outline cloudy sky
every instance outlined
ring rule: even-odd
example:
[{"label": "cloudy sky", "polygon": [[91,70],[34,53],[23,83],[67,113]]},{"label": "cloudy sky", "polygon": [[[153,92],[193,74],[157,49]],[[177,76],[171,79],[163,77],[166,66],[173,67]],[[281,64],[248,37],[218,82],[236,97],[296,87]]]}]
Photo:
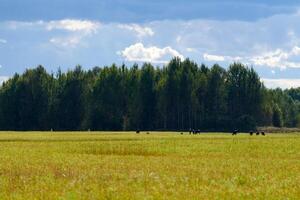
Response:
[{"label": "cloudy sky", "polygon": [[27,68],[35,67],[40,64],[46,67],[49,72],[55,72],[60,67],[63,71],[80,64],[86,69],[96,66],[125,63],[129,65],[134,63],[149,62],[161,66],[172,57],[190,58],[199,63],[210,65],[218,63],[225,67],[234,61],[238,61],[254,67],[268,87],[280,87],[284,88],[300,86],[300,1],[284,0],[183,0],[63,0],[0,0],[0,80],[11,76],[16,72],[21,73]]}]

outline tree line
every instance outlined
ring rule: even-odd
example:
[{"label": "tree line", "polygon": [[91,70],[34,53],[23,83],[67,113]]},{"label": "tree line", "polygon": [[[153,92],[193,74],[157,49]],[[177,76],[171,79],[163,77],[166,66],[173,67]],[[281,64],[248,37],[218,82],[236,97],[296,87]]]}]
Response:
[{"label": "tree line", "polygon": [[246,131],[253,130],[258,126],[276,126],[297,127],[300,123],[300,89],[283,90],[279,89],[267,89],[260,80],[259,76],[254,70],[240,63],[233,63],[226,70],[217,64],[210,67],[203,64],[199,65],[188,59],[182,60],[174,58],[163,67],[155,67],[148,62],[139,67],[136,63],[130,67],[113,65],[104,67],[95,67],[89,70],[84,70],[79,66],[64,73],[59,70],[55,73],[48,73],[41,65],[34,69],[28,69],[22,74],[16,74],[11,78],[3,83],[0,89],[0,130],[55,130],[60,131],[69,130],[182,130],[197,129],[211,131],[226,131],[237,129]]}]

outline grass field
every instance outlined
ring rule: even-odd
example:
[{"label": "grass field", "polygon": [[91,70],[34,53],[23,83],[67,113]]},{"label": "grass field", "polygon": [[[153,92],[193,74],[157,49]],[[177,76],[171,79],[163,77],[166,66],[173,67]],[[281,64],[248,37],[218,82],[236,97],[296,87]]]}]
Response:
[{"label": "grass field", "polygon": [[244,134],[233,136],[226,134],[181,135],[177,133],[152,133],[148,135],[131,133],[96,133],[91,132],[83,133],[36,133],[30,132],[26,133],[4,132],[0,134],[0,199],[145,199],[300,199],[300,135],[294,134],[278,134],[263,136],[251,136]]}]

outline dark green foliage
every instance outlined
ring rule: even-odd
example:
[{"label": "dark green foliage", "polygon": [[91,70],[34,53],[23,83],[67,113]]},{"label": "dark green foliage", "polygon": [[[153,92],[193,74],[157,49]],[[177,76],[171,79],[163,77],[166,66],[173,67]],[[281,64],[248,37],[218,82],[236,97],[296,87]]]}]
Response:
[{"label": "dark green foliage", "polygon": [[84,79],[85,74],[82,70],[80,66],[77,66],[74,71],[70,71],[63,75],[58,78],[59,83],[58,88],[56,95],[57,101],[55,112],[56,117],[57,123],[56,121],[57,126],[56,129],[61,130],[80,130],[84,117],[85,100],[86,86],[87,86]]},{"label": "dark green foliage", "polygon": [[237,126],[239,131],[247,132],[253,130],[251,131],[256,130],[256,122],[254,118],[252,116],[248,115],[242,115],[244,116],[240,116],[237,120]]},{"label": "dark green foliage", "polygon": [[272,117],[273,126],[278,127],[282,127],[282,114],[281,110],[277,104],[275,104],[273,110],[273,119]]},{"label": "dark green foliage", "polygon": [[154,124],[156,115],[156,96],[154,88],[155,86],[155,72],[153,67],[149,64],[145,64],[141,70],[140,81],[139,79],[138,96],[138,101],[137,105],[136,110],[138,117],[138,128],[142,130],[151,130],[155,128]]},{"label": "dark green foliage", "polygon": [[92,91],[92,104],[91,108],[92,110],[91,125],[93,130],[121,130],[123,123],[123,115],[126,108],[124,104],[124,100],[125,94],[122,83],[123,81],[122,71],[114,65],[110,68],[106,67],[101,71]]},{"label": "dark green foliage", "polygon": [[166,66],[154,68],[151,64],[147,63],[140,68],[136,64],[129,68],[125,66],[96,67],[85,72],[79,65],[73,70],[63,73],[59,70],[56,75],[48,74],[42,66],[25,71],[22,75],[16,75],[4,83],[0,89],[0,129],[5,130],[137,130],[198,130],[231,131],[235,129],[242,131],[255,130],[256,126],[299,126],[300,122],[300,89],[294,89],[282,91],[281,89],[269,90],[264,87],[255,71],[240,63],[234,63],[226,70],[216,64],[209,68],[203,64],[199,66],[188,59],[182,61],[178,58],[174,58]]}]

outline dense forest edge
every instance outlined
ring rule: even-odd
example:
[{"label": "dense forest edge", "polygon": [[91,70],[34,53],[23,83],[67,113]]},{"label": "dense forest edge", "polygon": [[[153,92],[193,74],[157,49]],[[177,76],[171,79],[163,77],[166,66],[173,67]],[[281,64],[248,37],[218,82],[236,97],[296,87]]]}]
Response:
[{"label": "dense forest edge", "polygon": [[34,69],[28,69],[22,74],[16,74],[11,78],[3,83],[0,89],[0,130],[7,130],[27,131],[39,130],[73,131],[80,130],[180,130],[199,129],[205,131],[229,131],[235,129],[242,131],[255,130],[257,126],[294,127],[300,127],[300,88],[286,90],[276,89],[267,89],[263,84],[254,69],[240,63],[233,63],[226,70],[217,64],[210,67],[203,64],[199,65],[188,59],[182,60],[174,57],[169,63],[162,67],[155,67],[149,63],[145,63],[141,66],[135,65],[128,67],[124,65],[118,66],[114,64],[108,67],[95,67],[90,70],[84,70],[79,66],[64,73],[59,70],[55,73],[50,74],[41,65]]}]

